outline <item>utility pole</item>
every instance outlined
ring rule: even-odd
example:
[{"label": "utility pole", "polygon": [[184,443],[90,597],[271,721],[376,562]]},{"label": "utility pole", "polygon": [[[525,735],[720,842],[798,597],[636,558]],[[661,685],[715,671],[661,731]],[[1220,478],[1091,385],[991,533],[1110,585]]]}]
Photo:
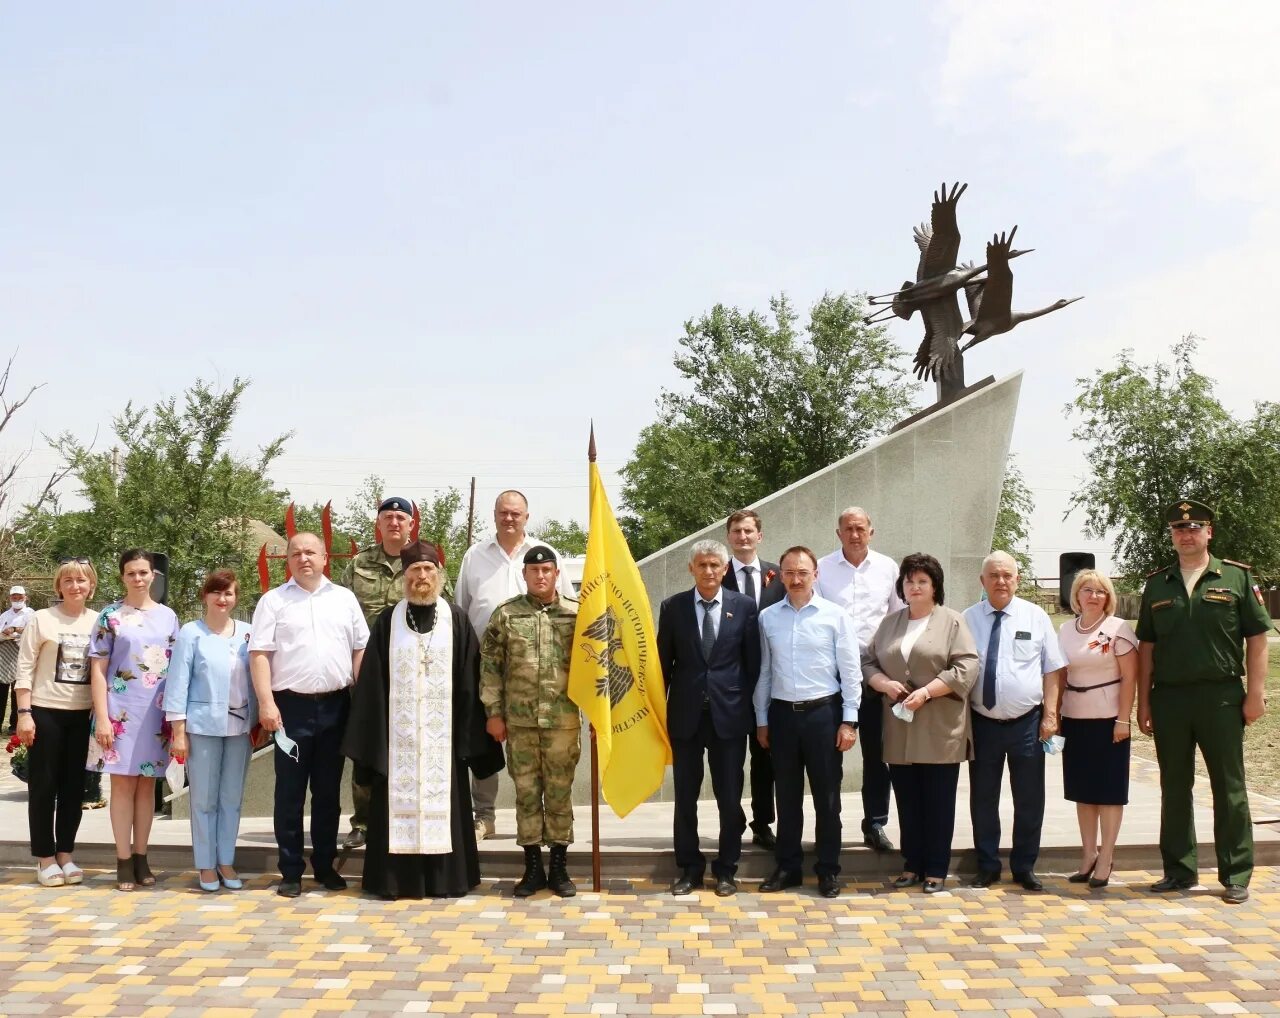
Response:
[{"label": "utility pole", "polygon": [[470,491],[467,524],[467,548],[471,546],[473,539],[475,504],[476,479],[473,475],[470,480]]}]

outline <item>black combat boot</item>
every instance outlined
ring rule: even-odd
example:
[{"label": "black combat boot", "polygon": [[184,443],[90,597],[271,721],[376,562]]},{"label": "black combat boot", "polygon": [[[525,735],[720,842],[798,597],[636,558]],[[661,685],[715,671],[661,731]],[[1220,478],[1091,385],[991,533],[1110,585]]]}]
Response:
[{"label": "black combat boot", "polygon": [[513,896],[517,898],[525,898],[548,886],[547,875],[544,869],[540,845],[526,845],[523,850],[525,855],[525,870],[521,880],[513,887]]},{"label": "black combat boot", "polygon": [[557,895],[563,897],[570,897],[576,895],[576,886],[569,877],[567,871],[567,845],[552,845],[550,851],[550,865],[547,885]]}]

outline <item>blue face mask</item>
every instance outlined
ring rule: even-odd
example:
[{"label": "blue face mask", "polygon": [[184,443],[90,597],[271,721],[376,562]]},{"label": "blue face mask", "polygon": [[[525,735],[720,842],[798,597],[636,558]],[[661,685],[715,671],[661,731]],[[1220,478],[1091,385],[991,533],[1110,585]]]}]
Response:
[{"label": "blue face mask", "polygon": [[273,736],[277,747],[284,753],[296,762],[299,761],[299,749],[296,743],[286,735],[284,728],[282,727],[275,731]]}]

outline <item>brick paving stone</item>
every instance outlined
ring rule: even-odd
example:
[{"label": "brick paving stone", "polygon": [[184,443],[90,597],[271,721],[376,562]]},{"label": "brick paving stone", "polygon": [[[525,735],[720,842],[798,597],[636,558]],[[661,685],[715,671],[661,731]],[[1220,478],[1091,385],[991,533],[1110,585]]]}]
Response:
[{"label": "brick paving stone", "polygon": [[506,1018],[521,1014],[671,1014],[808,1015],[952,1013],[1084,1018],[1095,1014],[1280,1014],[1280,869],[1259,869],[1248,905],[1230,909],[1208,891],[1158,899],[1141,891],[1150,874],[1126,874],[1126,884],[1089,897],[1060,882],[1038,897],[1000,885],[986,892],[959,891],[934,901],[867,882],[834,902],[803,892],[796,895],[672,898],[655,885],[637,884],[568,902],[545,897],[514,903],[507,881],[460,900],[385,904],[354,892],[279,900],[266,877],[252,878],[248,890],[207,901],[183,874],[165,875],[156,891],[122,896],[101,879],[74,890],[38,888],[25,870],[0,870],[0,913],[12,920],[0,928],[0,1015],[96,1013],[177,1018],[261,1013],[286,1018],[326,1014],[448,1013]]}]

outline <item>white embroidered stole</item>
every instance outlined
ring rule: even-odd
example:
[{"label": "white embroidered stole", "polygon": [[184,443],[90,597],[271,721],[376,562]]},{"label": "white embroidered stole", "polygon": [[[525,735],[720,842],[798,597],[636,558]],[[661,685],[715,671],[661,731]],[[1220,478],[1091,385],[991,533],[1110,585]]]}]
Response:
[{"label": "white embroidered stole", "polygon": [[442,854],[452,851],[450,813],[452,770],[452,619],[450,606],[443,600],[437,601],[435,626],[430,633],[420,634],[410,630],[407,621],[407,601],[401,600],[394,609],[390,645],[390,700],[388,770],[389,850],[391,854]]}]

